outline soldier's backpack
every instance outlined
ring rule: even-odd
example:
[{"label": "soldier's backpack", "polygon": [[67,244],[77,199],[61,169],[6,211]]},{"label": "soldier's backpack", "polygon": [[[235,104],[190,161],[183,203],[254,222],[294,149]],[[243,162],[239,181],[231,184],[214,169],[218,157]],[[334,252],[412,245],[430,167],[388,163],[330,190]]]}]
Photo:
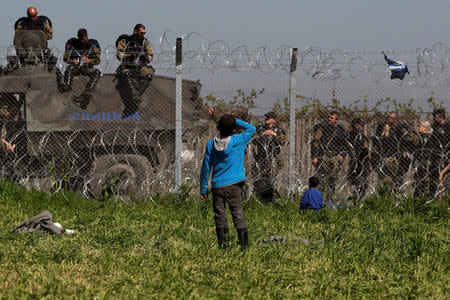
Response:
[{"label": "soldier's backpack", "polygon": [[123,34],[121,35],[117,38],[115,42],[115,46],[117,47],[119,43],[122,39],[126,39],[127,43],[131,38],[131,36],[127,34]]}]

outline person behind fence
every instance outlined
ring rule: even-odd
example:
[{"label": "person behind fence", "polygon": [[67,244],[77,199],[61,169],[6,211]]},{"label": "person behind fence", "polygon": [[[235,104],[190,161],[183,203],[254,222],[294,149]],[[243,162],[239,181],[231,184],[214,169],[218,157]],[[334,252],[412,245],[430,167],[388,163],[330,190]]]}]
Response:
[{"label": "person behind fence", "polygon": [[153,60],[154,52],[147,39],[145,38],[146,30],[145,26],[141,24],[136,24],[132,35],[122,34],[116,41],[117,58],[122,62],[116,72],[119,80],[116,87],[121,96],[125,106],[123,114],[125,118],[131,115],[138,110],[141,101],[140,97],[144,94],[152,79],[155,71],[153,67],[149,65]]},{"label": "person behind fence", "polygon": [[348,147],[349,147],[350,159],[349,170],[347,176],[348,181],[354,186],[354,196],[356,199],[360,199],[365,195],[368,185],[368,178],[370,174],[369,151],[369,141],[364,131],[365,123],[363,119],[359,118],[354,118],[350,124],[351,128],[347,135]]},{"label": "person behind fence", "polygon": [[[208,141],[205,152],[201,170],[200,181],[200,193],[202,200],[206,199],[209,178],[211,174],[214,217],[217,237],[219,246],[225,249],[229,244],[229,229],[225,210],[227,202],[230,209],[234,225],[237,230],[239,242],[242,249],[247,247],[249,241],[242,200],[242,186],[246,179],[244,167],[244,155],[245,149],[256,130],[254,126],[239,119],[234,118],[232,115],[227,114],[221,117],[217,125],[219,132],[219,136]],[[245,130],[239,134],[233,134],[238,129]]]},{"label": "person behind fence", "polygon": [[430,148],[432,149],[431,156],[430,185],[430,191],[431,195],[435,195],[438,191],[438,186],[442,186],[448,193],[448,180],[444,182],[440,182],[439,177],[443,178],[446,177],[444,173],[448,172],[448,167],[450,163],[450,123],[446,119],[446,112],[442,109],[438,109],[433,112],[433,132],[430,139]]},{"label": "person behind fence", "polygon": [[323,202],[323,198],[322,194],[318,188],[319,184],[319,180],[318,178],[313,176],[309,178],[309,188],[303,195],[300,204],[300,211],[303,211],[312,210],[315,212],[319,212],[322,207]]},{"label": "person behind fence", "polygon": [[413,177],[414,181],[414,187],[413,196],[416,197],[425,196],[430,197],[430,188],[429,190],[431,176],[430,176],[431,156],[432,152],[430,148],[430,138],[433,130],[430,122],[425,120],[421,120],[418,124],[416,129],[416,133],[411,140],[411,144],[410,146],[413,154],[413,158],[412,165],[415,172]]},{"label": "person behind fence", "polygon": [[89,80],[86,85],[85,90],[80,95],[73,98],[74,103],[78,105],[83,109],[86,109],[92,98],[94,90],[100,78],[101,73],[98,69],[94,68],[95,65],[99,65],[101,60],[100,56],[101,52],[100,46],[97,40],[88,38],[88,33],[86,29],[80,28],[77,33],[77,38],[71,38],[66,42],[64,56],[64,60],[68,65],[64,73],[64,80],[61,82],[61,75],[58,73],[58,88],[60,92],[67,92],[71,90],[74,76],[83,75],[88,76]]},{"label": "person behind fence", "polygon": [[0,124],[2,133],[0,137],[0,147],[1,151],[2,149],[1,160],[3,164],[7,161],[6,160],[10,153],[14,153],[14,152],[16,145],[12,143],[11,142],[8,136],[10,135],[6,128],[7,124],[12,121],[14,120],[14,114],[12,111],[12,107],[5,103],[4,104],[0,109]]},{"label": "person behind fence", "polygon": [[326,196],[331,197],[334,193],[339,172],[340,172],[345,153],[347,151],[346,142],[346,131],[342,125],[338,124],[339,118],[339,114],[335,111],[331,111],[328,116],[328,122],[322,122],[316,125],[313,130],[313,138],[311,146],[311,150],[312,164],[316,167],[319,178],[327,188]]},{"label": "person behind fence", "polygon": [[[19,18],[14,24],[14,28],[16,32],[24,30],[37,30],[42,32],[47,40],[52,40],[53,34],[52,23],[48,17],[38,15],[37,9],[33,6],[29,6],[27,10],[27,16]],[[57,58],[53,56],[50,49],[40,49],[44,51],[43,57],[48,64],[49,70],[56,64]],[[19,56],[19,60],[23,63],[24,57],[20,49],[15,49]]]},{"label": "person behind fence", "polygon": [[403,181],[404,176],[407,172],[411,163],[410,152],[408,146],[409,141],[412,131],[405,125],[400,123],[398,113],[393,111],[389,113],[388,112],[387,121],[378,125],[374,137],[372,138],[374,149],[372,152],[372,160],[374,169],[377,171],[379,180],[389,184],[391,191],[395,193],[398,193]]},{"label": "person behind fence", "polygon": [[10,174],[13,174],[18,167],[17,162],[24,163],[26,154],[27,137],[25,131],[25,123],[20,116],[20,112],[19,105],[14,95],[8,94],[2,94],[0,98],[1,107],[0,110],[0,125],[1,131],[0,144],[2,152],[1,159],[1,164],[8,164],[15,161],[14,168],[11,164],[6,171]]},{"label": "person behind fence", "polygon": [[277,117],[274,112],[265,113],[265,124],[257,127],[257,132],[258,136],[252,140],[254,164],[252,167],[252,173],[254,180],[254,189],[258,196],[262,202],[270,202],[276,200],[274,195],[273,180],[274,167],[281,165],[279,157],[285,139],[286,133],[284,129],[278,126]]}]

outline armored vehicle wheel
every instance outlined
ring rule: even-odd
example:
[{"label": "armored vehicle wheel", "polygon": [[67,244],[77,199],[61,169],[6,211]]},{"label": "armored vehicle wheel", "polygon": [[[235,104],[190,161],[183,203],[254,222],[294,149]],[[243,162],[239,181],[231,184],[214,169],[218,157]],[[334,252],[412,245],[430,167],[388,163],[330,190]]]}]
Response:
[{"label": "armored vehicle wheel", "polygon": [[91,166],[90,179],[90,190],[94,197],[98,198],[104,196],[115,196],[128,195],[142,198],[148,195],[149,185],[149,179],[152,173],[152,168],[150,163],[146,157],[138,155],[116,154],[111,155],[103,155],[96,158]]}]

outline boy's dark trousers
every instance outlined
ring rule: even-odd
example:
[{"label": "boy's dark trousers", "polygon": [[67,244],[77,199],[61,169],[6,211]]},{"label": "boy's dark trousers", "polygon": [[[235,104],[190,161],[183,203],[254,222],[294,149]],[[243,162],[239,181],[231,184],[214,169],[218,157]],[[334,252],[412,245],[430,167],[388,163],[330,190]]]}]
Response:
[{"label": "boy's dark trousers", "polygon": [[243,249],[248,245],[248,234],[246,226],[242,201],[242,183],[237,183],[231,185],[212,189],[214,217],[215,220],[216,230],[219,246],[225,248],[228,246],[228,223],[226,215],[226,203],[228,203],[233,220],[234,225],[238,233],[239,243]]}]

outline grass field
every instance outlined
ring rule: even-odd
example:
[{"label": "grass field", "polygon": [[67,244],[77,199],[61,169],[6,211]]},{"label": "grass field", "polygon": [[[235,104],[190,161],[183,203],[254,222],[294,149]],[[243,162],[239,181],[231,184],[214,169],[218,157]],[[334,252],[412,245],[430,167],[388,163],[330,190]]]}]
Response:
[{"label": "grass field", "polygon": [[[448,209],[449,199],[430,204],[417,200],[406,200],[394,208],[389,196],[367,199],[363,209],[334,210],[299,215],[296,203],[265,207],[254,201],[245,202],[251,245],[247,251],[241,251],[236,247],[228,251],[217,248],[211,203],[190,199],[178,202],[170,195],[151,201],[128,205],[116,202],[103,202],[59,194],[51,197],[42,192],[29,191],[3,180],[0,184],[0,294],[2,299],[41,299],[82,298],[86,299],[211,298],[229,299],[236,298],[405,298],[410,297],[448,299],[450,292],[449,213]],[[59,236],[44,234],[10,234],[10,229],[46,209],[52,213],[54,221],[60,223],[66,228],[78,230],[76,234]],[[288,237],[288,243],[263,242],[273,235]],[[295,238],[307,239],[310,243],[294,242]],[[230,230],[234,239],[236,235],[235,230]]]}]

